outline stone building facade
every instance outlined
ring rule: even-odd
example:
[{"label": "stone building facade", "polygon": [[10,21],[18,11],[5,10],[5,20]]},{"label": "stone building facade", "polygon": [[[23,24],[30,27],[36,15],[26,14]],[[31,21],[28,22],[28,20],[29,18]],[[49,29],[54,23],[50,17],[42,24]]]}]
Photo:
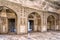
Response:
[{"label": "stone building facade", "polygon": [[10,33],[23,34],[30,32],[28,31],[35,32],[45,32],[49,30],[60,30],[60,17],[59,19],[60,15],[59,14],[52,12],[46,11],[38,10],[31,8],[22,6],[22,5],[10,2],[0,1],[0,32],[1,34],[5,34],[6,32],[6,34]]}]

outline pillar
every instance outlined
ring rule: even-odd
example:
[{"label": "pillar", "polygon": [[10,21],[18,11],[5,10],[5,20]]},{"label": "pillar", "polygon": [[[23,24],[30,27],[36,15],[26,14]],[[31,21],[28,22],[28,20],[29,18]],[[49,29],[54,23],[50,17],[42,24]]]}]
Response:
[{"label": "pillar", "polygon": [[27,33],[28,28],[27,27],[27,23],[28,25],[27,20],[27,18],[20,18],[20,34],[24,34]]},{"label": "pillar", "polygon": [[27,18],[18,17],[17,24],[17,34],[24,34],[28,32],[27,29],[28,31],[27,24]]},{"label": "pillar", "polygon": [[26,18],[27,13],[25,16],[25,8],[22,7],[20,13],[19,11],[18,20],[18,25],[17,30],[17,34],[24,34],[28,32],[28,30],[27,32],[28,28],[27,25],[28,27],[27,23],[28,25],[27,20],[27,16]]},{"label": "pillar", "polygon": [[58,14],[58,19],[55,20],[55,30],[59,30],[59,16]]},{"label": "pillar", "polygon": [[38,22],[36,18],[34,20],[34,31],[37,31],[38,29]]},{"label": "pillar", "polygon": [[16,30],[17,34],[20,34],[20,18],[18,14],[17,19],[17,25]]},{"label": "pillar", "polygon": [[8,25],[7,20],[6,8],[4,6],[3,9],[1,13],[1,22],[2,20],[1,27],[1,33],[8,33],[8,27],[7,23]]},{"label": "pillar", "polygon": [[47,30],[47,17],[46,13],[42,13],[44,14],[41,16],[41,32],[46,32]]},{"label": "pillar", "polygon": [[36,30],[41,31],[41,19],[39,17],[38,22],[37,26],[38,24],[38,29]]}]

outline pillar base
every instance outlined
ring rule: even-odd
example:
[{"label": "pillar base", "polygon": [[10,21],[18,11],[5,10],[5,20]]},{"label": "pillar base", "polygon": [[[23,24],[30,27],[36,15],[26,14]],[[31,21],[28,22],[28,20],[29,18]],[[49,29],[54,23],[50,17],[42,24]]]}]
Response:
[{"label": "pillar base", "polygon": [[46,32],[47,31],[47,27],[46,26],[42,26],[41,31],[42,32]]},{"label": "pillar base", "polygon": [[20,25],[22,26],[18,27],[18,29],[17,32],[18,30],[17,34],[26,34],[27,33],[27,29],[25,25]]}]

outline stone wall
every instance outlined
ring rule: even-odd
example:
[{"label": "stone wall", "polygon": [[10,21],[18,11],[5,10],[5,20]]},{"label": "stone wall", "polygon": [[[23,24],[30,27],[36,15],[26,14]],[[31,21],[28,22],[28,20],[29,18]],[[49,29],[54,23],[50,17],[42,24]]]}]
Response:
[{"label": "stone wall", "polygon": [[[10,9],[11,9],[16,13],[17,17],[17,28],[16,26],[17,32],[16,30],[17,34],[21,34],[28,33],[28,15],[32,13],[33,12],[34,12],[38,13],[41,17],[41,32],[47,31],[47,20],[48,16],[52,15],[56,18],[54,19],[57,20],[58,20],[58,14],[56,14],[52,12],[46,12],[41,10],[31,9],[33,8],[23,7],[22,5],[10,2],[6,1],[0,1],[0,6],[4,6],[9,8]],[[57,21],[56,22],[55,27],[57,27],[58,23],[57,25]],[[39,28],[39,30],[40,30],[40,29]]]}]

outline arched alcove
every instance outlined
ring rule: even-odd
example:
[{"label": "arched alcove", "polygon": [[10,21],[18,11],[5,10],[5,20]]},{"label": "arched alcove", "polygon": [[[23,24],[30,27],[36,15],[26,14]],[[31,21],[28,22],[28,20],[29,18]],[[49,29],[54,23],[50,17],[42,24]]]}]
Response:
[{"label": "arched alcove", "polygon": [[3,6],[2,5],[0,11],[0,15],[1,21],[0,19],[1,23],[1,33],[16,33],[17,27],[16,29],[17,25],[17,14],[11,9],[7,7]]},{"label": "arched alcove", "polygon": [[48,16],[47,21],[47,29],[50,30],[55,30],[55,17],[53,15],[49,15],[51,16]]},{"label": "arched alcove", "polygon": [[39,14],[35,12],[32,12],[32,13],[28,15],[28,32],[39,31],[40,31],[41,25],[41,18]]}]

